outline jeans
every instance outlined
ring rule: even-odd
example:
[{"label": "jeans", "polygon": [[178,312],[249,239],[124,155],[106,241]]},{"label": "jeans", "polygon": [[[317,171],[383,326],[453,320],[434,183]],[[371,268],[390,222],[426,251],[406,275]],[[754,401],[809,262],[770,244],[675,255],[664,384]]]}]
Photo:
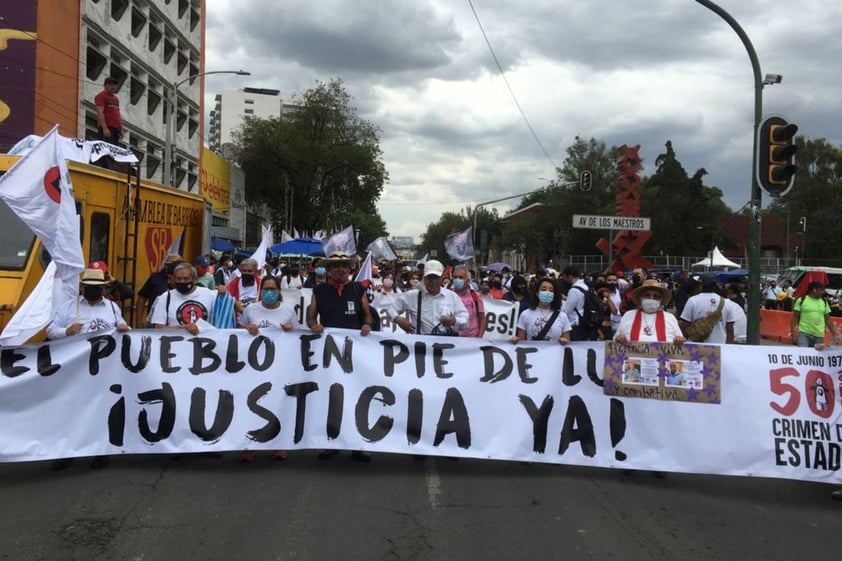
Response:
[{"label": "jeans", "polygon": [[824,344],[824,336],[820,337],[814,336],[803,332],[799,332],[797,338],[796,345],[800,347],[813,347],[817,344]]}]

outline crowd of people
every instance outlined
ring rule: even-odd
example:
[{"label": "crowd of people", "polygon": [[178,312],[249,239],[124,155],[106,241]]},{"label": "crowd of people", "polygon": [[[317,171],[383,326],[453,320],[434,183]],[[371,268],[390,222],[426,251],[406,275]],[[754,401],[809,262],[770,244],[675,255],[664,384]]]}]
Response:
[{"label": "crowd of people", "polygon": [[[483,338],[486,328],[485,302],[494,299],[509,301],[519,309],[517,327],[508,344],[529,340],[549,340],[565,345],[572,341],[665,342],[681,344],[688,340],[721,345],[746,341],[745,287],[738,284],[720,285],[713,274],[671,276],[650,274],[645,268],[584,274],[571,265],[559,273],[545,269],[528,275],[504,267],[501,271],[474,270],[460,263],[449,267],[434,259],[413,267],[397,262],[382,262],[372,267],[370,285],[353,281],[361,262],[340,251],[308,262],[270,260],[262,267],[251,257],[235,261],[225,253],[218,260],[201,255],[189,262],[176,255],[168,255],[161,270],[153,273],[137,292],[133,328],[182,329],[195,336],[205,321],[217,328],[241,328],[254,335],[267,328],[294,329],[298,321],[294,308],[283,301],[284,290],[313,289],[305,320],[307,328],[318,334],[328,327],[358,330],[363,337],[380,328],[382,316],[407,333]],[[131,288],[114,279],[104,262],[94,262],[82,273],[78,298],[57,311],[46,332],[53,339],[112,329],[123,331],[131,328],[122,315],[123,300],[132,296]],[[825,330],[837,335],[821,283],[811,283],[805,297],[792,300],[792,336],[798,345],[822,347]],[[782,309],[783,299],[764,286],[767,305]],[[371,462],[370,454],[357,450],[351,455],[361,462]],[[248,449],[241,454],[242,462],[251,462],[256,454]],[[95,457],[91,467],[104,467],[107,457]],[[333,458],[339,451],[322,450],[319,459]],[[284,450],[276,450],[271,457],[279,461],[286,457]],[[53,467],[65,468],[68,460],[58,460]]]}]

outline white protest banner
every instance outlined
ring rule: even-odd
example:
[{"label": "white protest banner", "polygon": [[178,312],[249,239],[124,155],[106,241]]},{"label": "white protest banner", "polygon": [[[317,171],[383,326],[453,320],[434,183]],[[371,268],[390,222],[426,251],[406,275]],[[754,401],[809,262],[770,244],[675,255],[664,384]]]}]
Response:
[{"label": "white protest banner", "polygon": [[[139,163],[137,156],[129,149],[99,140],[86,140],[78,138],[69,138],[58,135],[57,140],[61,156],[65,159],[85,163],[95,162],[105,156],[109,156],[118,162],[132,164]],[[25,155],[30,151],[41,141],[42,137],[37,135],[29,135],[13,146],[8,153],[12,155]]]},{"label": "white protest banner", "polygon": [[[323,335],[300,331],[264,330],[255,338],[243,330],[209,330],[192,337],[180,331],[138,331],[71,337],[55,342],[1,349],[0,362],[0,461],[23,461],[105,454],[195,452],[252,449],[343,449],[540,462],[599,467],[787,478],[840,484],[841,401],[833,378],[842,367],[842,347],[819,351],[803,348],[648,344],[626,347],[610,343],[493,343],[477,339],[378,334],[361,337],[357,332],[329,329]],[[685,360],[688,371],[701,373],[702,389],[672,393],[662,379],[646,397],[623,397],[614,381],[629,355],[656,359],[658,371],[671,360]],[[717,399],[699,399],[711,387]]]}]

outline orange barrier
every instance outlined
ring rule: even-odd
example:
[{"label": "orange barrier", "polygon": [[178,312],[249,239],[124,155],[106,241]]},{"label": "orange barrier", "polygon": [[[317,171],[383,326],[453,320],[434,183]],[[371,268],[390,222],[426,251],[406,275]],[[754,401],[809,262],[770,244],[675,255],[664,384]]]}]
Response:
[{"label": "orange barrier", "polygon": [[[786,343],[793,344],[794,342],[791,336],[791,325],[792,313],[783,311],[760,309],[760,337]],[[842,318],[838,317],[832,317],[831,320],[836,328],[836,332],[842,334]],[[826,332],[825,341],[826,346],[831,344],[832,337]]]},{"label": "orange barrier", "polygon": [[768,339],[791,344],[794,342],[791,336],[791,323],[792,313],[783,311],[760,309],[760,324],[759,329],[761,338]]}]

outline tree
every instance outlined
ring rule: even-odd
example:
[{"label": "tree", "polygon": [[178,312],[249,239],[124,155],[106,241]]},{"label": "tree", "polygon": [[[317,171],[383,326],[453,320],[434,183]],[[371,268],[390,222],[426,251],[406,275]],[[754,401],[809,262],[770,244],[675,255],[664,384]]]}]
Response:
[{"label": "tree", "polygon": [[246,118],[243,125],[234,136],[237,147],[237,158],[245,173],[247,202],[253,205],[264,205],[269,208],[276,228],[307,230],[331,230],[348,224],[348,215],[356,212],[366,216],[377,216],[376,203],[388,178],[379,144],[378,127],[360,118],[340,80],[334,79],[326,84],[319,82],[295,101],[293,110],[288,115],[268,119]]},{"label": "tree", "polygon": [[[575,143],[566,149],[567,156],[562,167],[557,169],[557,178],[544,188],[524,197],[516,210],[523,210],[537,203],[541,204],[507,220],[499,243],[501,247],[523,253],[530,262],[546,262],[572,253],[585,254],[595,252],[594,246],[600,235],[596,230],[580,230],[572,228],[572,214],[614,214],[614,183],[617,177],[616,164],[616,147],[608,148],[604,142],[591,138],[586,140],[576,136]],[[579,176],[584,169],[592,173],[591,188],[588,192],[579,189]]]},{"label": "tree", "polygon": [[[839,210],[842,206],[842,150],[823,139],[811,140],[801,137],[797,139],[798,151],[796,156],[798,168],[793,188],[784,196],[774,200],[769,211],[779,215],[785,221],[789,212],[791,222],[800,235],[801,255],[806,256],[807,262],[817,262],[828,263],[827,258],[835,258],[834,265],[842,265],[842,234],[842,222],[839,218]],[[802,233],[797,224],[801,217],[806,217],[806,233]]]},{"label": "tree", "polygon": [[[719,188],[705,186],[702,179],[708,172],[702,167],[690,177],[677,158],[670,140],[665,143],[666,152],[656,158],[656,172],[643,181],[640,188],[641,200],[641,215],[651,218],[653,234],[646,246],[646,254],[691,255],[704,254],[711,249],[711,242],[721,234],[721,220],[731,212],[722,200],[723,193]],[[718,245],[727,246],[727,240],[721,238],[715,241]]]}]

